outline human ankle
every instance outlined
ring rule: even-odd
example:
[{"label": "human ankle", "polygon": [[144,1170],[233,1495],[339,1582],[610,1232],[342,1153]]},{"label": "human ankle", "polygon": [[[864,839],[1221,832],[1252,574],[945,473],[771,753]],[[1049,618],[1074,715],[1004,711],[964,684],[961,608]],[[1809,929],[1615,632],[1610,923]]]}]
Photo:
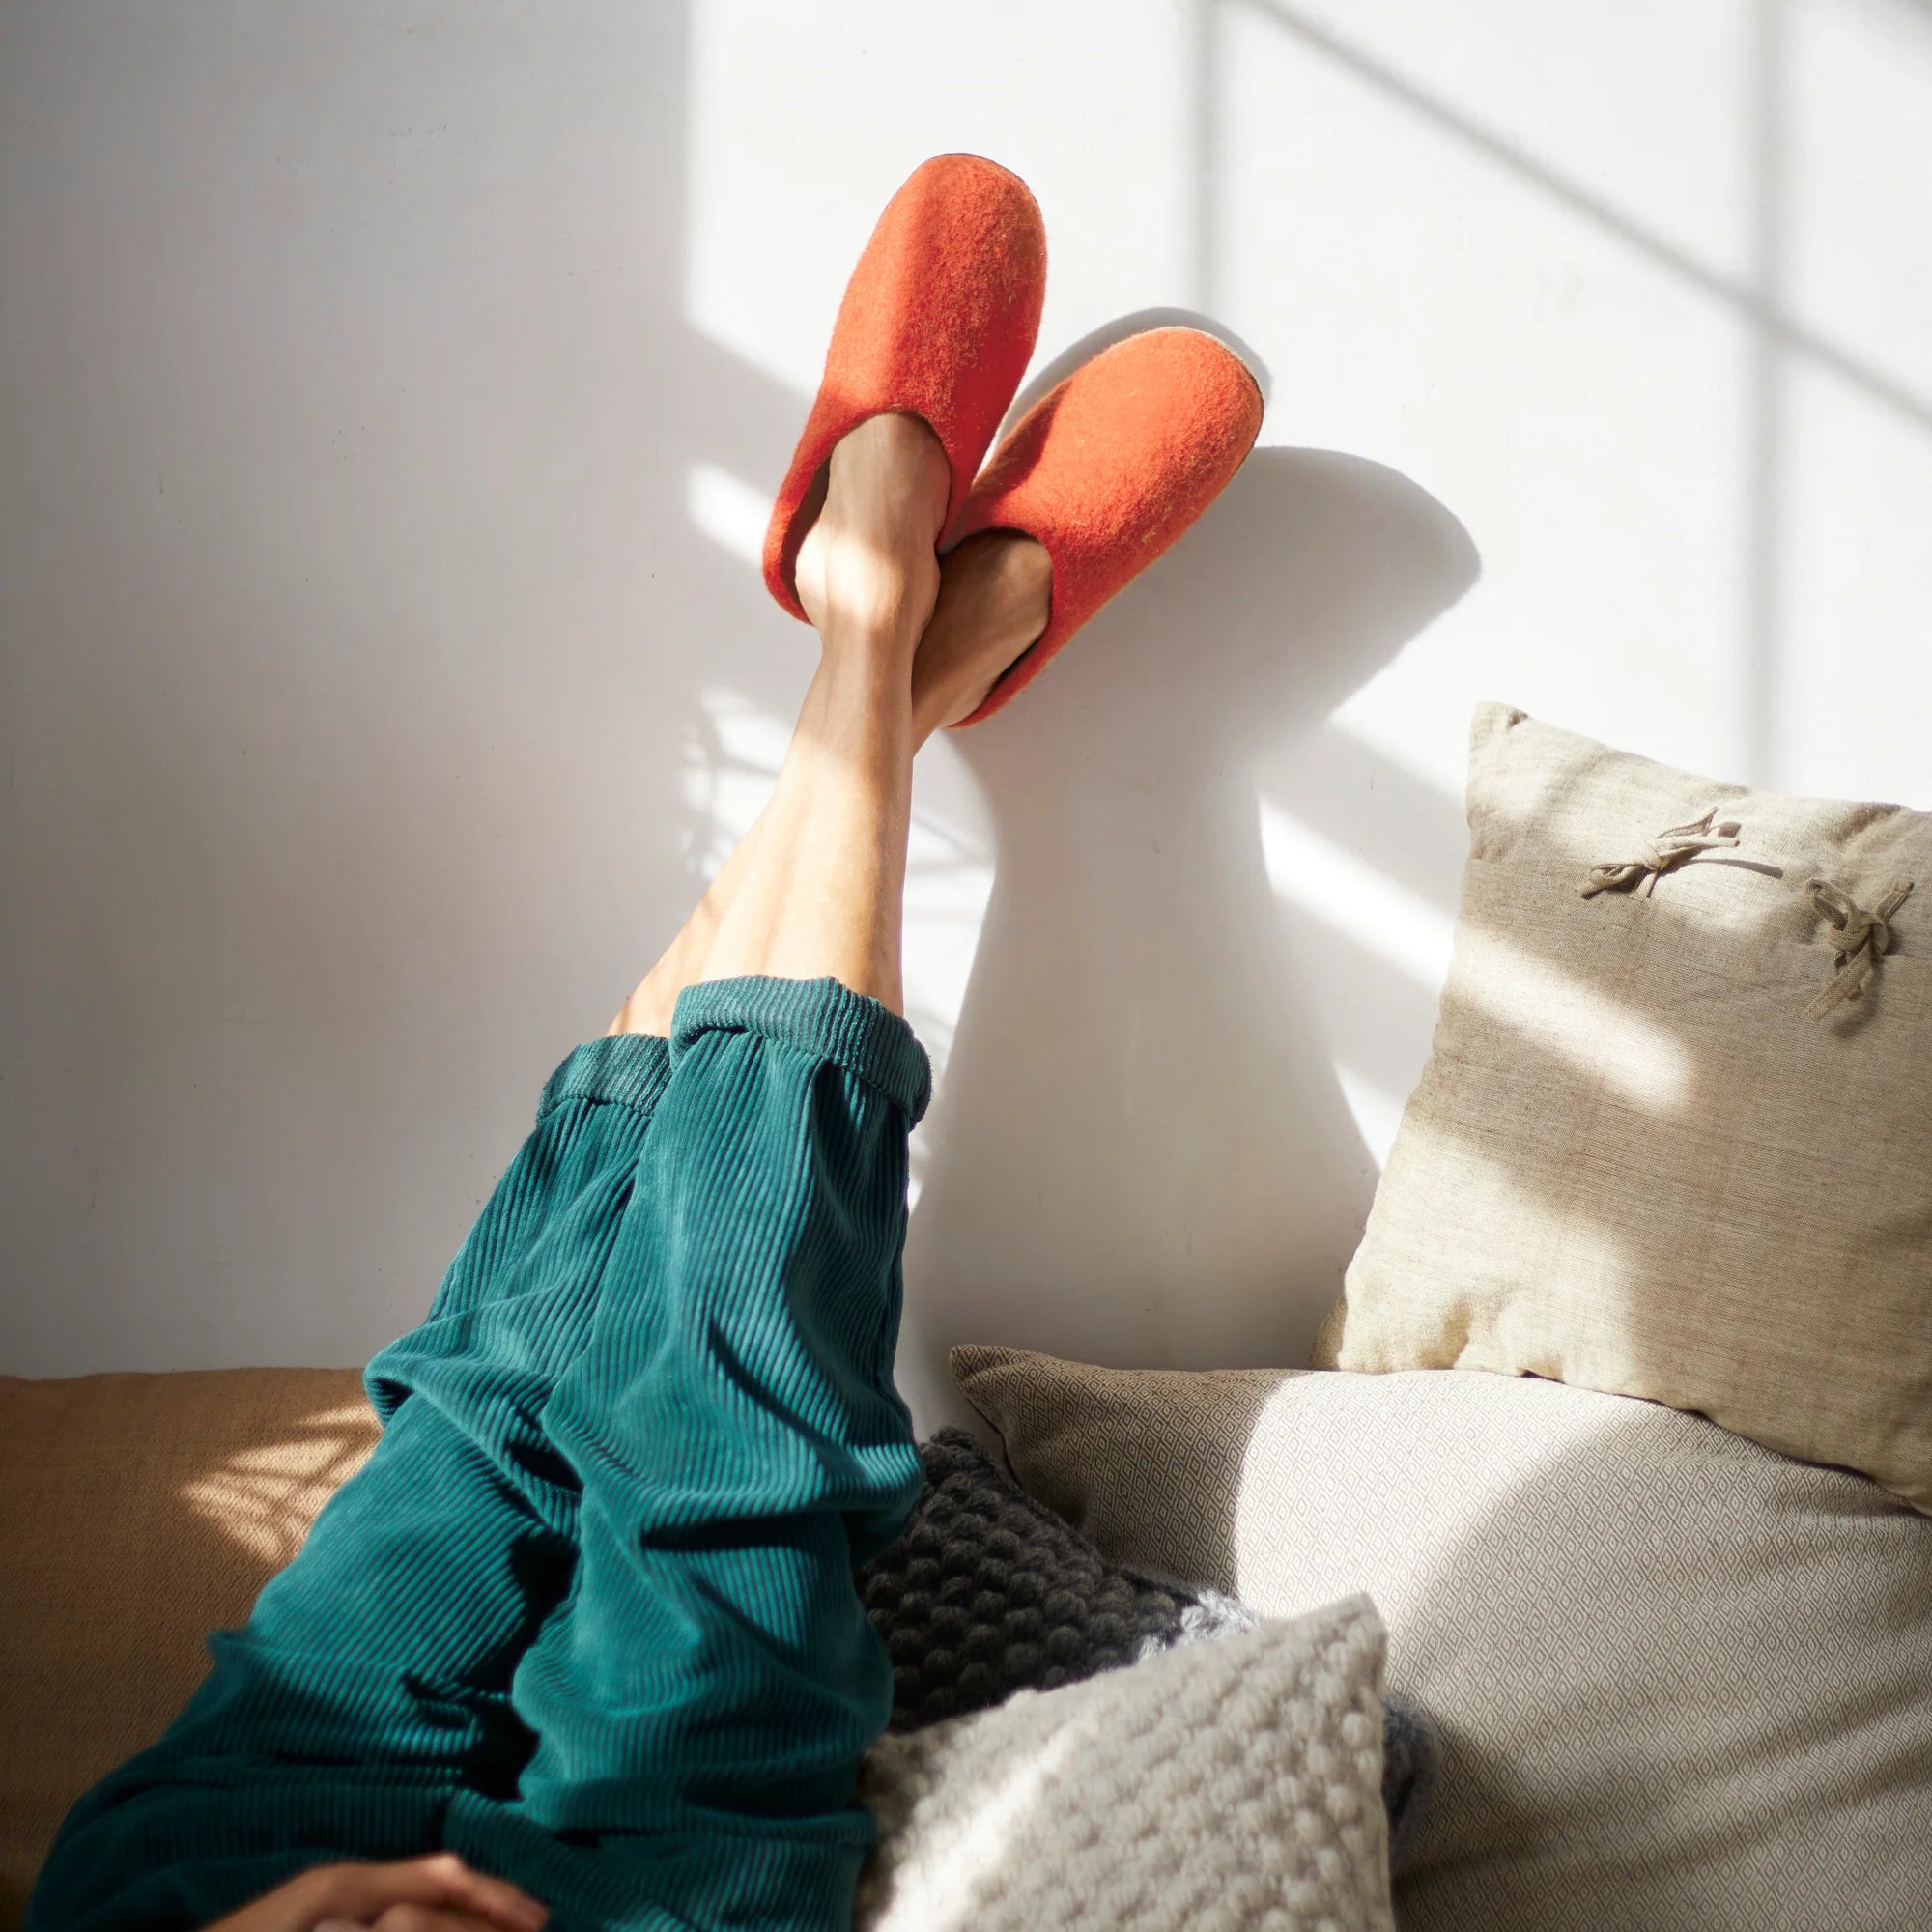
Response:
[{"label": "human ankle", "polygon": [[937,538],[947,506],[950,471],[943,450],[929,429],[918,418],[891,414],[870,418],[842,439],[830,459],[820,507],[800,550],[795,573],[798,594],[808,615],[823,635],[836,630],[882,642],[914,641],[929,617],[938,587]]},{"label": "human ankle", "polygon": [[938,587],[938,562],[930,554],[893,554],[862,535],[837,529],[827,532],[808,608],[827,648],[911,656],[931,613]]},{"label": "human ankle", "polygon": [[1051,613],[1052,571],[1050,555],[1038,542],[1017,531],[1000,530],[973,537],[945,560],[939,603],[914,660],[912,688],[913,717],[917,742],[973,714],[992,687],[1018,662],[1045,630]]}]

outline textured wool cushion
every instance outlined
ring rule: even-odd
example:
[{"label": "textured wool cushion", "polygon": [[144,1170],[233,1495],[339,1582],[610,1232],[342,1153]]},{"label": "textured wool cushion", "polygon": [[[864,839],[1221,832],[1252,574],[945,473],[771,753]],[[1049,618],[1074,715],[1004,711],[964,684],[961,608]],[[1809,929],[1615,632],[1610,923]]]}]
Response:
[{"label": "textured wool cushion", "polygon": [[1863,1470],[1919,1508],[1932,1511],[1932,816],[1889,806],[1789,798],[1689,776],[1489,704],[1473,724],[1468,801],[1471,840],[1454,954],[1430,1063],[1406,1109],[1339,1306],[1316,1342],[1317,1366],[1378,1371],[1453,1366],[1536,1375],[1692,1409],[1786,1453]]},{"label": "textured wool cushion", "polygon": [[298,1548],[320,1507],[373,1448],[378,1430],[355,1371],[250,1370],[156,1375],[107,1375],[39,1382],[0,1377],[0,1547],[8,1569],[0,1634],[0,1927],[12,1932],[59,1821],[81,1791],[162,1731],[207,1670],[207,1632],[244,1621],[259,1588]]},{"label": "textured wool cushion", "polygon": [[886,1642],[894,1663],[893,1731],[903,1732],[992,1706],[1020,1690],[1051,1690],[1181,1645],[1253,1627],[1254,1614],[1219,1592],[1190,1590],[1109,1562],[1091,1542],[1011,1482],[962,1430],[948,1428],[920,1447],[926,1483],[913,1519],[900,1538],[856,1575],[869,1619]]},{"label": "textured wool cushion", "polygon": [[1396,1891],[1405,1932],[1885,1932],[1927,1923],[1932,1890],[1932,1524],[1862,1478],[1784,1458],[1691,1415],[1641,1401],[1488,1373],[1152,1372],[1096,1369],[1001,1348],[955,1349],[953,1368],[970,1400],[999,1430],[1019,1479],[1113,1556],[1230,1590],[1265,1615],[1290,1615],[1350,1591],[1369,1591],[1388,1626],[1388,1690],[1429,1714],[1442,1743],[1441,1777]]},{"label": "textured wool cushion", "polygon": [[[1052,1690],[1173,1649],[1252,1628],[1258,1619],[1242,1604],[1212,1589],[1194,1589],[1110,1562],[1091,1541],[1013,1483],[962,1429],[942,1429],[920,1448],[926,1483],[913,1519],[900,1538],[857,1574],[868,1617],[887,1643],[895,1670],[891,1730],[901,1733],[998,1704],[1020,1690]],[[1401,1866],[1435,1780],[1438,1757],[1433,1733],[1417,1712],[1391,1704],[1385,1715],[1381,1785],[1394,1864]]]},{"label": "textured wool cushion", "polygon": [[860,1789],[878,1816],[882,1839],[862,1879],[854,1923],[862,1932],[1117,1932],[1125,1927],[1187,1928],[1189,1932],[1390,1932],[1391,1913],[1380,1781],[1382,1630],[1367,1598],[1356,1596],[1301,1618],[1180,1650],[1054,1691],[1023,1691],[998,1708],[883,1741],[866,1759]]}]

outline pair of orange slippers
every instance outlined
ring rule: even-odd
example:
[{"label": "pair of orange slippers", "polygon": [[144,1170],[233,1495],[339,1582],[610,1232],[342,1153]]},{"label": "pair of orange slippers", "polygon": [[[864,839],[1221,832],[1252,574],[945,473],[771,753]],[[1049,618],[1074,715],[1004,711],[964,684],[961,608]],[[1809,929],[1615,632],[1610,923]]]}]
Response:
[{"label": "pair of orange slippers", "polygon": [[765,582],[779,604],[803,620],[794,579],[811,486],[839,440],[871,415],[896,411],[923,418],[940,441],[951,469],[949,506],[938,543],[942,553],[980,530],[1015,529],[1040,542],[1054,565],[1049,621],[1038,639],[1001,677],[962,725],[980,722],[1008,703],[1104,603],[1165,550],[1195,521],[1239,468],[1258,436],[1264,404],[1244,363],[1215,338],[1186,327],[1163,327],[1123,339],[1086,363],[1031,408],[981,472],[980,464],[1033,353],[1044,298],[1046,253],[1041,213],[1019,178],[980,156],[948,154],[923,164],[890,201],[848,284],[836,324],[821,386],[775,505],[763,552]]}]

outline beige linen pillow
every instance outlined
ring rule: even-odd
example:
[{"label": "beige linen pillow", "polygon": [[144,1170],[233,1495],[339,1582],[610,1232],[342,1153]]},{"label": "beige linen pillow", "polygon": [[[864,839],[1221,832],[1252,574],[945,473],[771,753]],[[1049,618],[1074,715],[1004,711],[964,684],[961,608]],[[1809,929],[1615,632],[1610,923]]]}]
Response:
[{"label": "beige linen pillow", "polygon": [[1861,1477],[1788,1459],[1676,1409],[1533,1378],[1449,1370],[1385,1374],[1117,1371],[996,1348],[957,1348],[952,1359],[965,1394],[1001,1433],[1017,1477],[1116,1559],[1230,1591],[1266,1616],[1291,1616],[1350,1592],[1368,1591],[1388,1628],[1387,1690],[1435,1721],[1440,1774],[1394,1891],[1403,1932],[1889,1932],[1925,1923],[1932,1891],[1932,1524]]},{"label": "beige linen pillow", "polygon": [[1383,1630],[1369,1600],[1357,1595],[1297,1618],[1161,1656],[1051,1691],[1023,1690],[996,1708],[881,1741],[864,1761],[860,1794],[876,1813],[881,1840],[860,1883],[855,1932],[1112,1932],[1127,1927],[1184,1928],[1194,1932],[1393,1932],[1381,1776]]},{"label": "beige linen pillow", "polygon": [[1922,1510],[1932,1510],[1932,817],[1892,806],[1798,799],[1708,781],[1489,704],[1474,718],[1468,795],[1471,839],[1454,954],[1429,1064],[1406,1109],[1340,1303],[1316,1340],[1316,1366],[1374,1371],[1454,1366],[1539,1376],[1691,1409],[1786,1453],[1863,1470]]}]

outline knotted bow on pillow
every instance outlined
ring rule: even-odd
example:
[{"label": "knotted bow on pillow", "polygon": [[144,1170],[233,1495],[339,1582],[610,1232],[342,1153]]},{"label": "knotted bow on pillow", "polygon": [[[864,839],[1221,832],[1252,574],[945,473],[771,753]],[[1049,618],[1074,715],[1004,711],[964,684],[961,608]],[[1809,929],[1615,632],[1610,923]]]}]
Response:
[{"label": "knotted bow on pillow", "polygon": [[1648,878],[1647,895],[1654,895],[1657,880],[1665,872],[1705,851],[1739,844],[1740,822],[1716,823],[1718,808],[1714,807],[1697,821],[1660,833],[1637,859],[1593,865],[1579,893],[1585,899],[1603,891],[1628,889]]},{"label": "knotted bow on pillow", "polygon": [[1861,994],[1889,946],[1891,936],[1889,923],[1914,890],[1913,881],[1894,879],[1873,912],[1860,908],[1844,891],[1826,879],[1815,878],[1806,882],[1814,906],[1833,929],[1829,938],[1834,949],[1834,975],[1806,1010],[1809,1017],[1822,1020],[1843,1003]]}]

